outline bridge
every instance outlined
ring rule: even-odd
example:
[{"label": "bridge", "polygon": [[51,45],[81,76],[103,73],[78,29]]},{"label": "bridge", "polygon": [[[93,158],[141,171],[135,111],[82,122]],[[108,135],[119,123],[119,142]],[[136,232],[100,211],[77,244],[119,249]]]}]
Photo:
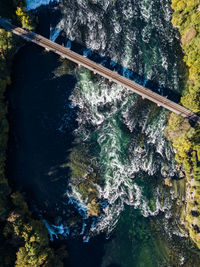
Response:
[{"label": "bridge", "polygon": [[48,51],[51,51],[59,55],[64,59],[67,59],[79,65],[77,66],[82,66],[94,72],[94,74],[98,74],[106,78],[111,82],[114,82],[134,92],[135,93],[140,95],[143,99],[147,99],[155,103],[159,106],[163,107],[179,115],[195,122],[196,123],[200,124],[200,117],[196,114],[190,110],[170,100],[165,97],[158,94],[146,88],[127,78],[120,75],[116,72],[108,69],[100,64],[98,64],[87,58],[79,54],[74,52],[67,48],[54,42],[53,42],[46,38],[40,35],[33,32],[13,25],[6,19],[0,18],[0,26],[4,29],[11,32],[16,35],[19,36],[28,41],[36,44],[44,48]]}]

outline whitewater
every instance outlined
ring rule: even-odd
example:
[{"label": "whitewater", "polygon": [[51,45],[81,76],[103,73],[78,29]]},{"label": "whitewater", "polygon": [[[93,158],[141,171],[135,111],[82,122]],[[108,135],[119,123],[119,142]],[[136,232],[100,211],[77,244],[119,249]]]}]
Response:
[{"label": "whitewater", "polygon": [[[173,149],[164,136],[164,130],[167,120],[165,110],[156,108],[154,104],[141,100],[141,98],[118,85],[110,83],[103,78],[98,76],[94,77],[88,70],[76,68],[75,72],[78,82],[70,98],[71,102],[71,108],[79,108],[77,117],[78,127],[74,132],[75,138],[79,140],[79,144],[89,144],[94,142],[99,149],[95,159],[102,168],[103,185],[95,184],[101,204],[101,212],[99,216],[91,220],[87,219],[87,204],[74,184],[69,181],[69,185],[64,194],[64,202],[74,206],[82,217],[82,225],[80,233],[84,241],[88,241],[90,236],[105,232],[109,235],[115,227],[125,206],[128,205],[139,210],[144,217],[155,216],[164,211],[168,217],[172,203],[169,195],[162,200],[161,187],[165,177],[174,177],[178,174],[175,165]],[[54,41],[62,34],[66,36],[65,45],[69,47],[73,41],[84,46],[83,55],[88,56],[92,50],[102,56],[102,64],[106,64],[108,60],[110,65],[118,63],[122,65],[125,73],[128,68],[143,77],[143,85],[149,79],[154,81],[164,88],[169,88],[177,92],[180,90],[179,85],[182,77],[178,71],[178,55],[173,55],[173,51],[178,39],[177,32],[170,23],[171,17],[171,11],[169,1],[154,1],[146,0],[138,1],[130,0],[122,2],[107,0],[90,1],[82,0],[61,0],[58,4],[62,13],[58,22],[52,22],[50,29],[50,39]],[[66,236],[70,234],[69,226],[63,217],[59,226],[44,220],[52,236],[60,234]],[[142,177],[147,180],[159,176],[159,182],[151,188],[151,198],[155,204],[153,208],[148,197],[145,192],[150,185],[141,184],[137,181]],[[49,5],[51,1],[27,1],[27,9],[34,9],[42,5]],[[64,129],[66,120],[62,120],[62,124],[59,129]],[[155,15],[160,11],[160,16]]]}]

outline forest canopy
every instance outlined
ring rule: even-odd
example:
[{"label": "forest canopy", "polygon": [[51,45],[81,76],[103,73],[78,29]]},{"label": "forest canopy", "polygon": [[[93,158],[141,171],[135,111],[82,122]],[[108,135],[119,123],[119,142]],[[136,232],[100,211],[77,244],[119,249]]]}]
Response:
[{"label": "forest canopy", "polygon": [[188,67],[188,78],[185,90],[184,95],[181,100],[181,103],[186,107],[196,112],[200,112],[200,0],[172,0],[172,7],[175,11],[173,15],[172,22],[175,26],[177,26],[181,35],[181,40],[183,49],[185,54],[184,59],[185,62]]},{"label": "forest canopy", "polygon": [[[186,209],[183,215],[184,226],[188,231],[190,237],[200,249],[200,220],[192,214],[200,214],[200,126],[195,125],[191,126],[187,120],[177,115],[172,113],[169,118],[168,125],[165,130],[165,134],[172,143],[176,151],[175,160],[176,158],[177,163],[183,166],[186,177],[187,190],[186,191]],[[172,7],[174,11],[172,19],[174,26],[178,27],[181,37],[181,41],[184,54],[184,61],[187,67],[188,72],[185,79],[185,85],[183,89],[183,95],[181,99],[181,104],[192,111],[199,113],[200,111],[200,0],[172,0]]]}]

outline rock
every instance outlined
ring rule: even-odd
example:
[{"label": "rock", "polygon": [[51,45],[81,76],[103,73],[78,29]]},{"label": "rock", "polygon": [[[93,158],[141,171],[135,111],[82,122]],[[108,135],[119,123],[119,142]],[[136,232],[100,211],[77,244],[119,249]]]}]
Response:
[{"label": "rock", "polygon": [[164,177],[167,177],[167,173],[165,169],[162,174]]},{"label": "rock", "polygon": [[88,207],[87,214],[88,218],[89,216],[93,216],[97,217],[99,215],[100,209],[100,202],[99,204],[98,200],[94,199],[89,203],[88,202]]},{"label": "rock", "polygon": [[143,148],[141,146],[138,151],[140,153],[144,152],[143,151]]},{"label": "rock", "polygon": [[181,39],[181,43],[184,45],[188,44],[192,39],[196,36],[197,32],[195,29],[191,28],[189,29],[188,29],[182,37]]},{"label": "rock", "polygon": [[185,173],[182,171],[179,172],[179,177],[182,178],[184,178],[185,177]]},{"label": "rock", "polygon": [[165,178],[164,181],[165,185],[166,185],[170,187],[172,187],[172,185],[171,178],[167,177],[169,178]]}]

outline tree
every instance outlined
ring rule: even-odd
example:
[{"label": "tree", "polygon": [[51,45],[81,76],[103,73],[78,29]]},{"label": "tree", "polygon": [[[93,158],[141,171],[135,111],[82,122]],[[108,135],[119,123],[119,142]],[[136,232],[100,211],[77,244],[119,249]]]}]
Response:
[{"label": "tree", "polygon": [[23,28],[25,28],[29,30],[33,30],[34,29],[33,24],[30,18],[30,17],[26,11],[25,8],[19,7],[17,7],[16,14],[18,17],[21,24]]}]

